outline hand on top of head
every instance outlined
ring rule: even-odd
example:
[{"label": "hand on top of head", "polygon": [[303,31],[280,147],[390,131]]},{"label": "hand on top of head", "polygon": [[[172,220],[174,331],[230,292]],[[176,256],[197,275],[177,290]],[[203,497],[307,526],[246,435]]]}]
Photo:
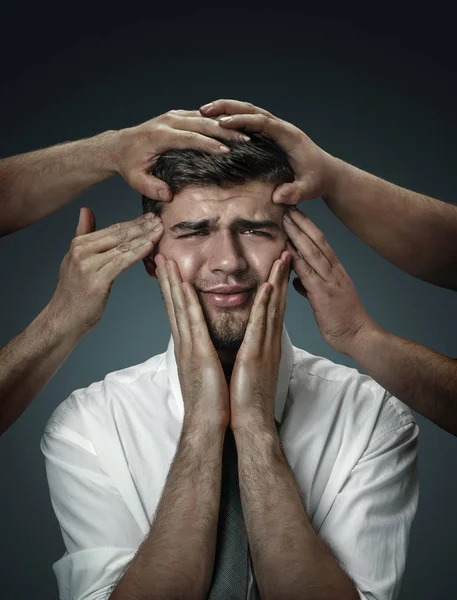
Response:
[{"label": "hand on top of head", "polygon": [[200,114],[218,119],[221,126],[228,129],[241,130],[248,132],[257,132],[273,140],[287,153],[290,164],[295,174],[295,182],[279,185],[273,196],[273,202],[294,205],[301,201],[327,195],[330,190],[335,159],[319,147],[302,131],[294,125],[275,116],[271,113],[250,103],[229,99],[220,99],[200,107]]}]

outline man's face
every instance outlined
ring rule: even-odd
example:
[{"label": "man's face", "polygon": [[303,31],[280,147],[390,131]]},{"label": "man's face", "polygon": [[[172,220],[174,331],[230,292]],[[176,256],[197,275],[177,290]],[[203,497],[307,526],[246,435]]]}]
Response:
[{"label": "man's face", "polygon": [[213,343],[217,349],[237,349],[242,342],[256,292],[259,286],[268,279],[273,262],[279,258],[286,245],[286,237],[282,224],[284,208],[271,200],[275,185],[258,182],[251,182],[228,189],[216,187],[201,188],[190,186],[175,195],[171,203],[164,205],[163,214],[164,233],[156,250],[169,259],[175,260],[183,280],[193,283],[199,297]]}]

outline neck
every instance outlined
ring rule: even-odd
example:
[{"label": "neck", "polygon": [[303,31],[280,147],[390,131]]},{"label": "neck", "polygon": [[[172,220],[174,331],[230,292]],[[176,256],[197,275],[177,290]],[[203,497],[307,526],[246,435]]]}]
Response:
[{"label": "neck", "polygon": [[237,350],[218,349],[217,351],[225,375],[227,379],[230,379],[235,361],[237,352]]}]

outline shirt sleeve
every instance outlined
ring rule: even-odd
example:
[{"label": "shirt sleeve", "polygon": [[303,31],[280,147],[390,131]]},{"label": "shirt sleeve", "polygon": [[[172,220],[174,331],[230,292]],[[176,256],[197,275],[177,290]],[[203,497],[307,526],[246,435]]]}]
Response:
[{"label": "shirt sleeve", "polygon": [[105,471],[92,443],[81,433],[64,425],[60,424],[46,429],[41,442],[41,449],[45,457],[46,470],[52,505],[60,526],[66,550],[65,555],[52,566],[56,576],[61,600],[100,600],[108,598],[140,545],[144,535],[111,478]]},{"label": "shirt sleeve", "polygon": [[398,596],[406,560],[410,528],[416,512],[418,500],[417,425],[412,421],[388,431],[370,443],[340,490],[318,533],[356,586],[362,600],[393,600]]}]

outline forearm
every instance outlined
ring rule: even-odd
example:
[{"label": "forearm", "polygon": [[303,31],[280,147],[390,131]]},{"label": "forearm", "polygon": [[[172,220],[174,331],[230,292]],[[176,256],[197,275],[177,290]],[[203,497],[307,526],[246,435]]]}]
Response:
[{"label": "forearm", "polygon": [[68,327],[57,318],[49,304],[34,320],[29,326],[0,350],[0,434],[7,430],[9,426],[15,422],[37,396],[59,368],[71,352],[82,336],[82,332]]},{"label": "forearm", "polygon": [[374,379],[387,390],[411,408],[449,432],[457,436],[457,361],[418,344],[391,334],[379,327],[374,327],[354,341],[348,354]]},{"label": "forearm", "polygon": [[116,153],[120,132],[108,131],[90,138],[61,144],[52,147],[7,158],[0,160],[0,237],[25,227],[53,213],[93,186],[116,173]]},{"label": "forearm", "polygon": [[329,208],[353,233],[392,263],[414,276],[434,284],[452,289],[457,289],[457,207],[452,205],[408,190],[388,182],[333,157],[330,164],[329,187],[324,199]]},{"label": "forearm", "polygon": [[127,597],[131,600],[173,600],[177,599],[198,600],[206,598],[210,587],[215,556],[217,527],[220,501],[222,454],[225,431],[197,423],[184,424],[177,451],[168,475],[150,532],[122,579],[111,596],[109,600],[123,600]]},{"label": "forearm", "polygon": [[256,579],[262,599],[301,600],[313,599],[358,600],[358,593],[347,576],[314,530],[305,512],[294,476],[281,447],[280,441],[274,427],[247,427],[242,431],[238,431],[235,438],[237,444],[241,498],[244,516]]}]

